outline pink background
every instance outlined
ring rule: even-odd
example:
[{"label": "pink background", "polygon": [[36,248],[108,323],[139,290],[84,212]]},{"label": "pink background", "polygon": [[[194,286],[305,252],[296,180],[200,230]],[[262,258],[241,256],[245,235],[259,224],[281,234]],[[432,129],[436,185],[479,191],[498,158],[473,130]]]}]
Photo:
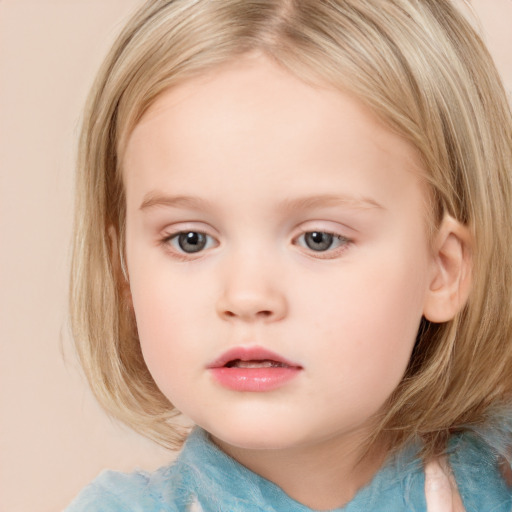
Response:
[{"label": "pink background", "polygon": [[[112,421],[99,409],[86,386],[75,359],[69,333],[66,304],[72,212],[72,190],[75,147],[82,106],[96,69],[113,38],[140,0],[0,0],[0,421],[0,512],[51,512],[60,510],[104,467],[128,470],[138,467],[153,469],[171,460],[173,455]],[[484,34],[503,76],[509,94],[512,87],[512,0],[474,0],[473,4]]]}]

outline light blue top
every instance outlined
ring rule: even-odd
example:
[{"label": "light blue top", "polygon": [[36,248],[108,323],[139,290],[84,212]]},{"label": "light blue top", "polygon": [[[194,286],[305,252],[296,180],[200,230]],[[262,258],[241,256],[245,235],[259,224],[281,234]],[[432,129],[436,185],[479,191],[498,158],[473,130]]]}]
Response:
[{"label": "light blue top", "polygon": [[[289,497],[277,486],[247,469],[225,454],[209,440],[208,433],[196,427],[190,435],[177,461],[152,473],[138,472],[127,474],[105,470],[98,478],[85,488],[65,512],[220,512],[311,512],[310,508],[303,506]],[[468,433],[452,437],[449,447],[449,459],[467,512],[512,512],[512,493],[503,480],[498,469],[497,459],[487,444],[474,434]],[[426,512],[423,465],[417,456],[419,446],[411,446],[389,460],[368,485],[359,491],[352,501],[335,512]]]}]

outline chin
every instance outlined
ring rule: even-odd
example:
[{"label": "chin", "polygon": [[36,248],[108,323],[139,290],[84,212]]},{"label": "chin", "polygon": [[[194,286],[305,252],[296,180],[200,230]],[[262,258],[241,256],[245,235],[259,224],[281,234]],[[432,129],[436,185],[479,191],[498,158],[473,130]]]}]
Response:
[{"label": "chin", "polygon": [[236,448],[248,450],[276,450],[289,448],[300,445],[307,440],[302,438],[296,426],[290,424],[282,425],[274,421],[262,422],[246,422],[227,421],[220,423],[198,424],[212,435],[213,437],[221,442]]}]

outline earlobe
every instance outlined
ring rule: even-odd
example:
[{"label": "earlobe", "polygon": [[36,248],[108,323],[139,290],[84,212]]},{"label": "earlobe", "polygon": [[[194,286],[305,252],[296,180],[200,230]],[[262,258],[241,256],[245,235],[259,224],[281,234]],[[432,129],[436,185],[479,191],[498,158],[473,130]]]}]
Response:
[{"label": "earlobe", "polygon": [[461,310],[467,301],[471,286],[471,270],[472,266],[471,245],[471,236],[469,228],[447,215],[443,220],[434,241],[433,252],[432,273],[423,312],[426,319],[435,323],[449,322]]}]

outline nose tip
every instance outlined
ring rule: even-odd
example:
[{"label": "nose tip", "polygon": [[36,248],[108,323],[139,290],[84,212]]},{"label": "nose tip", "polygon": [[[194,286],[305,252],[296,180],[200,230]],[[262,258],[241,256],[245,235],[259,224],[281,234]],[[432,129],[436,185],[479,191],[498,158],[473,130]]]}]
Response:
[{"label": "nose tip", "polygon": [[250,294],[231,291],[227,293],[219,300],[217,310],[220,317],[226,320],[242,320],[247,322],[256,321],[272,322],[282,319],[286,314],[287,309],[286,302],[283,296],[275,291],[268,290],[257,292]]}]

